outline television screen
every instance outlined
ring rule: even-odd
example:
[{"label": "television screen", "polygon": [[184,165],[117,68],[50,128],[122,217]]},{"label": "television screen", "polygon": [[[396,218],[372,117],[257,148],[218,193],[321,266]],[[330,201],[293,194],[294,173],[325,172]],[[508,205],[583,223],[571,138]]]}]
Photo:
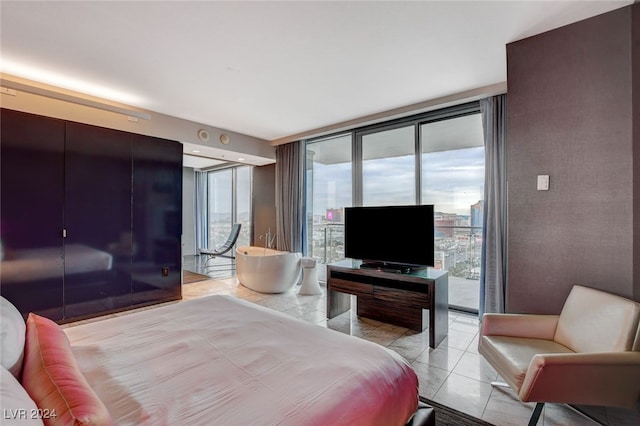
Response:
[{"label": "television screen", "polygon": [[362,260],[366,263],[395,264],[411,266],[434,266],[434,205],[412,205],[410,206],[355,207],[345,208],[345,257]]}]

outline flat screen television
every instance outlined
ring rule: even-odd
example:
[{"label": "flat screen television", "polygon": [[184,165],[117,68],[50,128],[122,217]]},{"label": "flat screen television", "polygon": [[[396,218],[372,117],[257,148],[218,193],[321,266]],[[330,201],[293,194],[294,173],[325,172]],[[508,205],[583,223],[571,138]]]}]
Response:
[{"label": "flat screen television", "polygon": [[434,205],[410,205],[408,206],[353,207],[345,208],[345,257],[355,259],[362,260],[364,267],[395,270],[399,272],[407,272],[412,269],[430,266],[434,266]]}]

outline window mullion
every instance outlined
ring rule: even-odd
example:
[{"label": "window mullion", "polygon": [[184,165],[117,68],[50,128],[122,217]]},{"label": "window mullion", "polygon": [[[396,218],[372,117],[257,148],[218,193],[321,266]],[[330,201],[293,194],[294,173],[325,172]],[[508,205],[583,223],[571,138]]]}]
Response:
[{"label": "window mullion", "polygon": [[422,202],[422,142],[421,137],[420,126],[417,122],[414,126],[415,150],[415,184],[416,204],[421,206]]},{"label": "window mullion", "polygon": [[353,182],[352,191],[353,206],[362,206],[363,202],[363,167],[362,144],[362,134],[357,132],[352,133],[352,160],[353,158],[352,178]]}]

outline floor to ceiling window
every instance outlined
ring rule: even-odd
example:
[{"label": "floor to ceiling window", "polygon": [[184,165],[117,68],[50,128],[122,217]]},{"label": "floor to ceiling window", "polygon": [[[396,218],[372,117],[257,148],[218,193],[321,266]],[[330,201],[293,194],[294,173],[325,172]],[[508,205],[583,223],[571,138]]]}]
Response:
[{"label": "floor to ceiling window", "polygon": [[422,177],[421,184],[421,204],[434,204],[434,211],[436,269],[447,269],[449,278],[449,302],[451,306],[467,310],[477,310],[479,302],[479,283],[482,236],[482,223],[484,180],[484,149],[481,116],[477,113],[455,118],[420,124]]},{"label": "floor to ceiling window", "polygon": [[252,167],[244,166],[208,172],[208,207],[207,211],[208,225],[209,247],[214,248],[223,244],[227,239],[230,233],[232,224],[238,223],[242,225],[237,245],[249,245],[251,232],[251,177]]},{"label": "floor to ceiling window", "polygon": [[[436,268],[449,270],[449,302],[451,307],[474,312],[478,311],[484,179],[484,155],[482,126],[478,102],[468,104],[356,129],[348,133],[307,141],[307,253],[323,264],[337,261],[344,257],[343,220],[343,208],[350,206],[368,206],[434,204]],[[321,273],[327,268],[319,267]]]},{"label": "floor to ceiling window", "polygon": [[232,212],[233,197],[232,184],[232,169],[227,169],[208,173],[208,247],[213,248],[220,246],[225,242],[230,232],[233,219]]},{"label": "floor to ceiling window", "polygon": [[416,204],[415,183],[416,179],[415,166],[415,138],[414,126],[405,126],[398,128],[373,132],[361,135],[362,157],[362,206],[403,205]]},{"label": "floor to ceiling window", "polygon": [[251,242],[250,240],[252,224],[252,168],[247,166],[245,167],[238,167],[234,169],[236,174],[235,187],[236,200],[235,219],[235,223],[239,223],[242,225],[237,242],[237,246],[249,246]]},{"label": "floor to ceiling window", "polygon": [[321,264],[318,268],[321,281],[325,279],[326,269],[323,265],[344,258],[344,234],[343,209],[352,205],[352,164],[351,133],[318,140],[306,145],[306,169],[307,227],[307,253]]}]

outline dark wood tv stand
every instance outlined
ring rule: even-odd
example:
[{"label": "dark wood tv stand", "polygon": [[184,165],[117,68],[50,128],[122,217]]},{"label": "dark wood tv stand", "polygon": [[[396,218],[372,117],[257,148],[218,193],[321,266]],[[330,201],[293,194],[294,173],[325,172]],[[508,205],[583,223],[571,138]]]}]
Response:
[{"label": "dark wood tv stand", "polygon": [[429,347],[434,348],[447,336],[448,324],[448,272],[427,268],[407,273],[397,273],[359,267],[363,262],[347,259],[343,261],[327,265],[327,318],[333,318],[351,309],[350,295],[357,295],[357,315],[405,327],[420,332],[429,327]]}]

